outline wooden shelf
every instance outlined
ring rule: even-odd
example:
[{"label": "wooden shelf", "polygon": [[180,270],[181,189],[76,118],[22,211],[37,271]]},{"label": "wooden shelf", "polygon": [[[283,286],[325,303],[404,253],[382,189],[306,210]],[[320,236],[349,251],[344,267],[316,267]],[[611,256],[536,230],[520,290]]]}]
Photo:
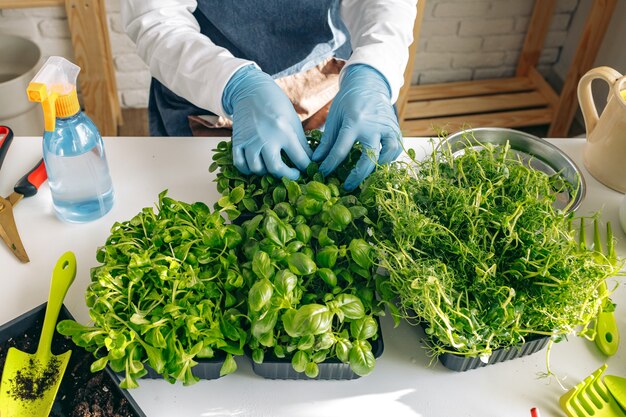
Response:
[{"label": "wooden shelf", "polygon": [[516,127],[549,124],[554,114],[553,106],[555,94],[551,89],[549,94],[545,94],[545,88],[541,88],[528,77],[514,77],[512,78],[438,84],[433,84],[409,90],[402,128],[403,134],[407,136],[429,136],[443,132],[451,133],[472,126]]},{"label": "wooden shelf", "polygon": [[[520,55],[515,77],[509,78],[421,85],[408,85],[415,57],[415,48],[411,47],[409,63],[405,72],[405,85],[400,93],[398,105],[402,133],[406,136],[436,136],[442,133],[450,133],[473,127],[521,127],[541,125],[550,125],[549,137],[565,137],[573,120],[574,114],[577,108],[576,89],[580,77],[591,68],[617,0],[594,0],[586,22],[576,54],[570,67],[561,94],[557,94],[536,69],[557,0],[537,0],[530,21],[524,45]],[[414,35],[415,40],[413,45],[417,44],[425,0],[419,0]]]}]

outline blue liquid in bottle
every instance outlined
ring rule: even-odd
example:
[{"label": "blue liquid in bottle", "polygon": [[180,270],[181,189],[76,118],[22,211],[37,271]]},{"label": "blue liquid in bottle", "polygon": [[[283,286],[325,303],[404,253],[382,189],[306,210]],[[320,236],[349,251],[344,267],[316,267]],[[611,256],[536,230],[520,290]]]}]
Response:
[{"label": "blue liquid in bottle", "polygon": [[68,118],[57,118],[54,132],[44,131],[43,152],[55,212],[58,217],[68,222],[81,223],[91,221],[101,217],[111,210],[114,202],[114,193],[102,139],[95,125],[87,115],[80,111]]}]

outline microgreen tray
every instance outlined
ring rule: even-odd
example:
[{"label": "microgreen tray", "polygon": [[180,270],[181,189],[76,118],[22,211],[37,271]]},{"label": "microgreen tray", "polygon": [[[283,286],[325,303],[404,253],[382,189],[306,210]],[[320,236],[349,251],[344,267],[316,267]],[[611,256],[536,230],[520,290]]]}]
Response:
[{"label": "microgreen tray", "polygon": [[[209,380],[220,378],[220,371],[225,359],[225,354],[217,353],[215,358],[207,359],[203,359],[195,358],[194,361],[198,363],[190,369],[193,375],[200,379]],[[148,373],[141,378],[143,379],[163,379],[163,376],[146,364],[143,365]],[[123,374],[118,374],[118,376],[123,377]]]},{"label": "microgreen tray", "polygon": [[[116,375],[108,369],[95,373],[89,371],[90,364],[93,360],[93,355],[82,348],[77,346],[69,339],[55,333],[53,340],[52,350],[54,354],[59,354],[71,349],[70,361],[66,370],[57,396],[50,414],[51,417],[74,415],[97,415],[90,412],[100,410],[99,416],[105,417],[109,416],[146,417],[145,413],[139,407],[128,391],[119,387],[119,381]],[[25,351],[36,349],[45,313],[46,302],[0,326],[0,358],[4,358],[3,345],[15,346]],[[60,321],[73,318],[65,306],[62,306],[58,319]]]},{"label": "microgreen tray", "polygon": [[[290,358],[277,358],[266,354],[263,363],[260,364],[253,361],[251,355],[247,355],[250,359],[252,363],[253,372],[258,375],[268,379],[295,380],[350,380],[360,378],[360,376],[353,372],[349,364],[344,363],[335,358],[330,359],[318,364],[319,372],[318,376],[314,378],[310,378],[303,372],[297,372],[293,369]],[[384,348],[383,338],[379,328],[378,336],[376,340],[370,341],[373,355],[377,359],[382,355]]]},{"label": "microgreen tray", "polygon": [[489,358],[488,362],[484,362],[478,357],[469,357],[457,354],[445,353],[439,356],[439,361],[447,368],[455,371],[462,372],[526,356],[533,354],[543,349],[551,338],[547,336],[530,340],[520,345],[504,348],[494,350]]}]

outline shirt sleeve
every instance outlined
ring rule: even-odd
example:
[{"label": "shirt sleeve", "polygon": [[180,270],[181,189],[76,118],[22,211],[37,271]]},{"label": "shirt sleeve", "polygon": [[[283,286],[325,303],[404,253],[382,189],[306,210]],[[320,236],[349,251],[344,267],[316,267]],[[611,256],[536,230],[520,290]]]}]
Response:
[{"label": "shirt sleeve", "polygon": [[417,0],[342,0],[340,12],[342,19],[350,34],[353,53],[347,62],[344,68],[354,64],[367,64],[379,71],[387,80],[391,89],[393,104],[397,99],[404,80],[404,71],[408,61],[408,49],[413,39],[413,28],[417,10]]},{"label": "shirt sleeve", "polygon": [[201,34],[199,24],[193,15],[198,3],[194,0],[122,0],[121,7],[122,21],[128,35],[136,44],[138,54],[148,66],[153,76],[172,91],[197,106],[222,116],[226,116],[221,101],[224,88],[231,77],[238,69],[254,62],[234,57],[227,49],[215,45],[207,36]]}]

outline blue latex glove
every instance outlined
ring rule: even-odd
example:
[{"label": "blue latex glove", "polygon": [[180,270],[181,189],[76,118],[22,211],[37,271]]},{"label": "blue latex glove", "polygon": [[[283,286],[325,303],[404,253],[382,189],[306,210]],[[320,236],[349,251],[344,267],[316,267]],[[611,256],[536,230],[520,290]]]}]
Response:
[{"label": "blue latex glove", "polygon": [[326,176],[330,173],[347,157],[356,141],[363,145],[363,154],[344,183],[344,188],[349,191],[354,189],[374,170],[376,162],[383,164],[391,162],[397,158],[402,151],[402,139],[397,117],[392,105],[390,88],[384,76],[372,67],[362,64],[348,66],[342,75],[339,90],[331,105],[322,138],[318,147],[313,154],[312,159],[318,162],[323,160],[320,166],[320,172]]},{"label": "blue latex glove", "polygon": [[[269,173],[279,178],[284,176],[293,180],[299,179],[300,171],[305,171],[310,162],[311,150],[306,140],[302,125],[289,99],[271,77],[251,64],[236,71],[227,84],[222,97],[222,104],[226,112],[232,116],[233,124],[232,144],[234,166],[243,173],[249,175],[253,173],[259,175]],[[288,166],[282,161],[281,152],[282,150],[299,170]]]}]

